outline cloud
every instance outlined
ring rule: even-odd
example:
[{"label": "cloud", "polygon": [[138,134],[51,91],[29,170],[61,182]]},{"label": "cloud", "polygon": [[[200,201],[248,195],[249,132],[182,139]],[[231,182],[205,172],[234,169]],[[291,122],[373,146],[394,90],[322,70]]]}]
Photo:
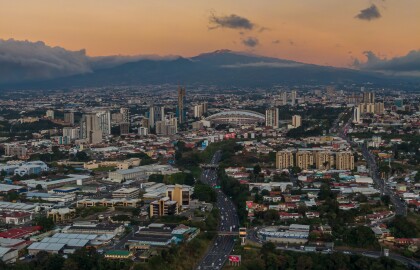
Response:
[{"label": "cloud", "polygon": [[296,46],[297,45],[293,40],[289,40],[289,44],[292,46]]},{"label": "cloud", "polygon": [[364,54],[366,57],[368,59],[364,62],[358,59],[354,59],[353,66],[362,70],[376,71],[392,75],[401,75],[416,76],[420,76],[420,50],[413,50],[404,55],[405,56],[395,57],[390,59],[382,58],[378,56],[374,52],[370,51],[365,51]]},{"label": "cloud", "polygon": [[224,65],[220,67],[227,68],[240,68],[255,67],[259,67],[264,68],[262,67],[275,68],[291,68],[303,66],[303,64],[299,63],[290,63],[272,62],[256,62],[252,63],[244,63],[229,65]]},{"label": "cloud", "polygon": [[275,44],[280,44],[280,40],[273,40],[272,43]]},{"label": "cloud", "polygon": [[361,20],[365,20],[370,21],[375,19],[379,19],[381,16],[380,12],[376,5],[374,4],[371,5],[371,6],[365,9],[361,10],[360,10],[359,14],[358,14],[354,17]]},{"label": "cloud", "polygon": [[260,27],[258,31],[260,33],[261,33],[265,31],[270,31],[271,29],[267,27]]},{"label": "cloud", "polygon": [[255,25],[255,24],[250,21],[249,19],[233,14],[226,16],[216,16],[215,14],[211,14],[209,21],[210,25],[209,29],[223,28],[234,29],[239,29],[250,30],[254,29]]},{"label": "cloud", "polygon": [[75,51],[69,51],[60,47],[51,47],[46,45],[42,42],[18,41],[13,39],[5,40],[0,40],[0,83],[8,83],[22,81],[30,81],[47,79],[73,75],[78,74],[88,73],[92,71],[90,66],[89,59],[86,55],[85,50]]},{"label": "cloud", "polygon": [[94,70],[114,67],[119,65],[131,62],[134,62],[142,60],[156,60],[154,61],[163,60],[174,60],[180,58],[180,56],[174,55],[163,56],[155,55],[137,55],[133,56],[121,55],[113,55],[111,56],[107,56],[91,57],[90,60],[91,66]]},{"label": "cloud", "polygon": [[253,37],[249,37],[247,38],[242,40],[242,44],[248,47],[253,48],[259,45],[259,40],[257,38]]}]

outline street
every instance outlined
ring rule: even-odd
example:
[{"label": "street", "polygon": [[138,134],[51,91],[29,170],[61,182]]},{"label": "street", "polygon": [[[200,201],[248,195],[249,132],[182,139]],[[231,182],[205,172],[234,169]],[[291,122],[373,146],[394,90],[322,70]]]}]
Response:
[{"label": "street", "polygon": [[[235,242],[236,236],[230,235],[218,235],[198,265],[196,269],[221,269],[228,259],[228,255],[232,252]],[[216,189],[217,197],[216,207],[220,210],[220,214],[221,218],[218,231],[223,232],[238,231],[239,221],[236,209],[233,203],[220,189]],[[211,186],[215,186],[218,185],[217,180],[217,170],[211,169],[206,169],[202,171],[201,180],[202,182]],[[221,152],[219,151],[213,156],[210,164],[217,165],[221,157]]]}]

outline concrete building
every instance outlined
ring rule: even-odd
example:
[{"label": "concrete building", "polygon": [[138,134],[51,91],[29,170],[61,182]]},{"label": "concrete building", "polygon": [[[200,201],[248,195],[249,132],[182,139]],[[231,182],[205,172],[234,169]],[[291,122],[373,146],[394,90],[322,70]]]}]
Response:
[{"label": "concrete building", "polygon": [[76,124],[75,123],[74,116],[74,112],[70,111],[72,112],[65,112],[64,115],[64,122],[68,123],[72,125]]},{"label": "concrete building", "polygon": [[297,115],[293,115],[292,120],[292,126],[295,128],[297,128],[301,126],[302,124],[301,116]]},{"label": "concrete building", "polygon": [[266,110],[266,121],[265,125],[269,127],[276,128],[280,127],[279,126],[279,109],[277,108],[271,108]]},{"label": "concrete building", "polygon": [[164,121],[157,121],[156,124],[156,134],[159,135],[166,136],[170,136],[176,134],[178,131],[178,123],[177,118],[171,117],[167,118],[169,119],[164,119]]},{"label": "concrete building", "polygon": [[5,152],[5,156],[16,156],[19,158],[26,157],[27,153],[27,148],[24,146],[22,146],[14,144],[5,144],[4,146]]},{"label": "concrete building", "polygon": [[121,109],[120,107],[120,112],[122,116],[122,122],[129,123],[130,123],[130,112],[128,108],[122,107]]},{"label": "concrete building", "polygon": [[125,122],[124,123],[120,123],[120,135],[128,135],[129,133],[129,127],[130,127],[129,123]]},{"label": "concrete building", "polygon": [[139,188],[121,188],[112,192],[112,198],[119,199],[124,199],[122,198],[129,199],[137,199],[139,198],[140,190]]},{"label": "concrete building", "polygon": [[178,104],[176,114],[177,119],[178,117],[178,122],[181,124],[185,122],[186,120],[186,112],[185,108],[186,98],[186,92],[185,88],[181,87],[179,87],[178,90]]},{"label": "concrete building", "polygon": [[189,206],[190,202],[191,192],[192,194],[192,189],[190,186],[184,185],[180,185],[176,184],[178,185],[169,185],[167,186],[166,195],[171,201],[176,201],[179,207],[185,207]]},{"label": "concrete building", "polygon": [[162,107],[156,106],[151,106],[149,109],[148,115],[149,125],[148,127],[153,128],[155,127],[156,122],[160,121],[164,121],[165,117],[165,111],[163,105]]},{"label": "concrete building", "polygon": [[157,216],[162,216],[177,215],[178,213],[178,202],[176,201],[170,200],[170,198],[168,197],[164,197],[160,199],[150,203],[150,217]]},{"label": "concrete building", "polygon": [[279,169],[287,169],[294,166],[294,161],[293,152],[291,151],[280,151],[276,153],[276,168]]},{"label": "concrete building", "polygon": [[139,127],[138,130],[138,135],[143,136],[147,136],[148,134],[149,129],[146,127]]},{"label": "concrete building", "polygon": [[97,113],[86,113],[88,114],[84,114],[82,118],[80,130],[81,134],[80,133],[80,138],[86,140],[87,143],[92,144],[96,144],[101,142],[102,140],[102,136],[103,134],[101,128],[100,130],[99,120],[96,114]]},{"label": "concrete building", "polygon": [[294,89],[291,93],[291,104],[294,105],[296,104],[296,101],[298,97],[296,89],[295,91]]},{"label": "concrete building", "polygon": [[54,119],[54,110],[49,109],[49,110],[46,111],[46,118],[53,119]]},{"label": "concrete building", "polygon": [[63,130],[63,137],[69,138],[67,139],[70,141],[71,141],[79,139],[80,135],[80,128],[66,127],[64,127]]},{"label": "concrete building", "polygon": [[111,114],[109,110],[103,110],[105,111],[100,111],[96,113],[99,123],[99,128],[102,132],[102,136],[107,136],[111,134]]},{"label": "concrete building", "polygon": [[179,170],[169,165],[159,165],[154,164],[150,165],[147,165],[134,168],[125,170],[118,170],[113,172],[109,172],[108,178],[114,181],[128,180],[143,179],[145,180],[149,178],[147,177],[152,174],[157,174],[168,175],[179,172]]},{"label": "concrete building", "polygon": [[309,151],[298,151],[296,154],[296,166],[297,166],[302,169],[306,170],[314,166],[314,154]]},{"label": "concrete building", "polygon": [[333,153],[328,151],[319,151],[315,152],[315,165],[317,169],[324,170],[328,170],[335,166],[335,158]]},{"label": "concrete building", "polygon": [[58,209],[51,209],[47,212],[47,216],[48,218],[52,218],[55,223],[65,222],[73,219],[76,215],[76,211],[75,209],[67,208],[60,208]]},{"label": "concrete building", "polygon": [[355,107],[353,113],[353,123],[359,124],[360,122],[361,124],[361,118],[360,107]]},{"label": "concrete building", "polygon": [[336,154],[336,160],[335,165],[337,170],[353,170],[354,168],[354,156],[352,152],[339,152],[337,153]]},{"label": "concrete building", "polygon": [[204,115],[207,111],[207,103],[200,103],[202,104],[195,105],[193,109],[194,111],[194,116],[195,118],[199,118]]}]

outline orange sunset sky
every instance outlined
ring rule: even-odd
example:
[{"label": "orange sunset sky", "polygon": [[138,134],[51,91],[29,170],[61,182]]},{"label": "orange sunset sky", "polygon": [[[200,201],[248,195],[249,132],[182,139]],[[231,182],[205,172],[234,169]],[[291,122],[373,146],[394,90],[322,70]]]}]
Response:
[{"label": "orange sunset sky", "polygon": [[[219,49],[229,49],[237,51],[251,51],[257,54],[323,65],[349,66],[354,57],[364,59],[362,52],[370,50],[382,57],[390,58],[407,54],[411,50],[420,50],[420,0],[245,0],[55,0],[0,0],[0,38],[36,41],[40,40],[51,46],[59,46],[71,50],[86,49],[88,55],[92,56],[121,54],[128,55],[150,54],[190,56]],[[228,16],[234,14],[248,20],[253,25],[252,29],[221,27],[209,21],[212,14],[217,17]],[[358,19],[354,16],[374,4],[381,15],[371,20]],[[252,47],[244,45],[244,40],[251,37],[259,42]]]}]

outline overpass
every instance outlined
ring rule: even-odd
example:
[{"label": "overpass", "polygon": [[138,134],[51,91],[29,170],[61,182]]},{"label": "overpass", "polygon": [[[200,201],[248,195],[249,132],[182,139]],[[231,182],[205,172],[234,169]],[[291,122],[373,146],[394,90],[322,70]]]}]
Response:
[{"label": "overpass", "polygon": [[220,166],[217,164],[200,164],[200,167],[204,169],[216,169]]}]

